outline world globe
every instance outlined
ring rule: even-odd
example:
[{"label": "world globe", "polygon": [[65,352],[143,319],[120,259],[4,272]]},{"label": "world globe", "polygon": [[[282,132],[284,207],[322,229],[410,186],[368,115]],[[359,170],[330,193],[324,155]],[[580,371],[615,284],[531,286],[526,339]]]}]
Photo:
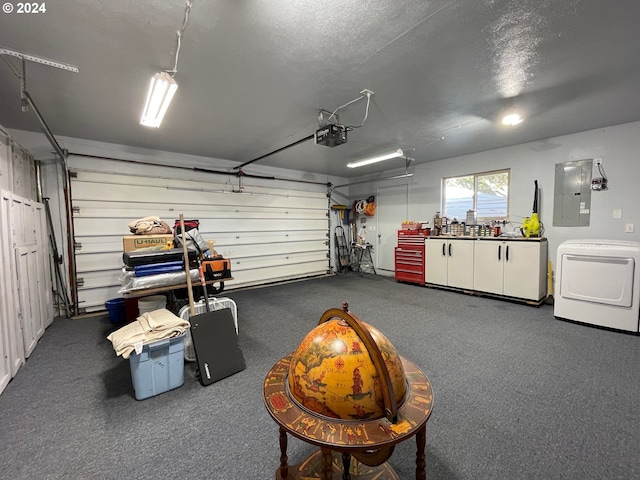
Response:
[{"label": "world globe", "polygon": [[[288,385],[290,395],[304,409],[329,418],[352,420],[370,420],[386,416],[382,377],[385,372],[379,372],[366,346],[367,342],[343,319],[336,317],[321,323],[307,334],[293,354],[289,368]],[[391,342],[376,328],[362,321],[362,325],[369,333],[379,350],[387,370],[396,404],[401,405],[407,392],[405,374],[401,359]]]}]

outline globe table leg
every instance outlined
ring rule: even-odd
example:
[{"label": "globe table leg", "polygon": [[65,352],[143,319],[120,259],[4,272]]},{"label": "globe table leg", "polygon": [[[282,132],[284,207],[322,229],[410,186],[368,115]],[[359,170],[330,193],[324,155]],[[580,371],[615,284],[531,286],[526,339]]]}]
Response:
[{"label": "globe table leg", "polygon": [[332,450],[325,448],[321,448],[322,460],[322,465],[321,480],[332,480],[333,478]]},{"label": "globe table leg", "polygon": [[343,471],[343,480],[350,480],[351,478],[350,473],[350,469],[351,455],[348,453],[342,453]]},{"label": "globe table leg", "polygon": [[281,453],[280,460],[280,475],[282,479],[288,478],[288,472],[287,441],[287,434],[284,428],[280,427],[280,431],[279,440]]},{"label": "globe table leg", "polygon": [[425,458],[426,436],[426,424],[420,428],[416,434],[417,453],[416,454],[416,480],[426,480],[426,462]]}]

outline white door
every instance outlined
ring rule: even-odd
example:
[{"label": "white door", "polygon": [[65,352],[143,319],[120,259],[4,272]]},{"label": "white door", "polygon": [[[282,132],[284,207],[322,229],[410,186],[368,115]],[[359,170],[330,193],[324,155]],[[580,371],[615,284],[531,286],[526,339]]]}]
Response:
[{"label": "white door", "polygon": [[538,300],[545,296],[541,291],[541,281],[545,280],[542,278],[540,254],[541,254],[541,244],[538,242],[513,241],[506,242],[507,248],[505,263],[504,294],[510,296],[527,299]]},{"label": "white door", "polygon": [[18,284],[19,317],[21,326],[25,357],[28,358],[33,351],[44,330],[38,299],[37,270],[37,249],[35,247],[20,247],[15,250],[16,264],[16,269]]},{"label": "white door", "polygon": [[22,210],[19,203],[15,202],[12,193],[3,190],[0,195],[2,215],[0,215],[1,227],[0,235],[2,239],[0,246],[3,259],[4,267],[0,274],[2,281],[0,285],[0,291],[3,295],[1,308],[8,326],[9,361],[12,378],[16,374],[25,361],[24,349],[20,324],[18,293],[14,287],[16,283],[15,259],[13,246],[16,242],[18,226],[21,222],[21,216]]},{"label": "white door", "polygon": [[474,248],[475,240],[451,240],[447,246],[448,264],[448,286],[469,289],[473,289]]},{"label": "white door", "polygon": [[435,238],[430,238],[425,242],[426,271],[426,283],[430,283],[444,286],[448,285],[447,264],[448,255],[447,251],[448,241]]},{"label": "white door", "polygon": [[[395,265],[394,252],[397,245],[397,231],[399,230],[403,220],[407,218],[408,212],[408,185],[400,185],[396,186],[380,187],[377,190],[376,205],[377,233],[375,245],[376,247],[376,271],[381,274],[390,276],[394,274],[395,270]],[[370,242],[374,243],[371,238]]]},{"label": "white door", "polygon": [[474,242],[475,246],[474,265],[474,290],[497,294],[503,294],[504,264],[504,257],[506,252],[506,248],[503,241],[481,240]]},{"label": "white door", "polygon": [[[11,368],[10,341],[13,341],[10,337],[10,309],[7,308],[8,304],[8,293],[6,289],[8,282],[3,273],[10,268],[5,259],[4,251],[0,251],[0,295],[2,299],[0,303],[0,393],[2,392],[12,377]],[[3,228],[0,232],[0,250],[5,240],[5,231]],[[0,209],[0,223],[4,215]]]}]

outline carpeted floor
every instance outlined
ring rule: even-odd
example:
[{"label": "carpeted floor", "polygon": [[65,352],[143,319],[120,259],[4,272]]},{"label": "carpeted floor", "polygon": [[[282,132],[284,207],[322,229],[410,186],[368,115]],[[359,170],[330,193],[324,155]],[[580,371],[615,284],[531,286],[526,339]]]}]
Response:
[{"label": "carpeted floor", "polygon": [[[3,479],[120,479],[125,478],[242,479],[272,479],[279,462],[278,429],[263,405],[262,390],[263,378],[276,361],[293,350],[326,310],[347,301],[354,313],[383,332],[402,355],[420,366],[432,382],[436,403],[427,427],[427,478],[434,479],[640,479],[640,337],[557,320],[550,305],[536,307],[399,283],[383,276],[347,274],[241,291],[228,290],[222,293],[237,302],[241,345],[248,366],[244,371],[204,388],[193,377],[193,364],[185,363],[185,384],[179,388],[142,401],[135,400],[128,361],[117,357],[106,337],[114,328],[106,316],[80,320],[58,319],[46,332],[29,360],[0,396],[0,461]],[[415,442],[398,444],[390,462],[402,480],[414,478]],[[291,465],[303,460],[315,450],[310,446],[290,437],[288,454]]]}]

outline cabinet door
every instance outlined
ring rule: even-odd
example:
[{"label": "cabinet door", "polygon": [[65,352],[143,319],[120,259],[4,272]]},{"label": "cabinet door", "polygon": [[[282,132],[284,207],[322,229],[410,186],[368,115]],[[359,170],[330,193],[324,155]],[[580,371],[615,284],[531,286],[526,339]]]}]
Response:
[{"label": "cabinet door", "polygon": [[475,242],[474,267],[474,290],[496,294],[503,294],[504,265],[504,261],[506,250],[505,242],[501,241],[487,240],[479,240]]},{"label": "cabinet door", "polygon": [[426,282],[441,285],[447,285],[447,250],[448,242],[444,240],[435,239],[431,238],[425,242],[426,258]]},{"label": "cabinet door", "polygon": [[473,289],[474,272],[474,246],[475,240],[451,240],[447,246],[448,264],[448,286],[469,289]]},{"label": "cabinet door", "polygon": [[504,294],[510,296],[527,299],[535,300],[539,300],[545,297],[546,293],[546,259],[541,259],[541,251],[547,248],[541,249],[541,242],[514,241],[506,242],[507,252],[505,253],[504,272]]}]

